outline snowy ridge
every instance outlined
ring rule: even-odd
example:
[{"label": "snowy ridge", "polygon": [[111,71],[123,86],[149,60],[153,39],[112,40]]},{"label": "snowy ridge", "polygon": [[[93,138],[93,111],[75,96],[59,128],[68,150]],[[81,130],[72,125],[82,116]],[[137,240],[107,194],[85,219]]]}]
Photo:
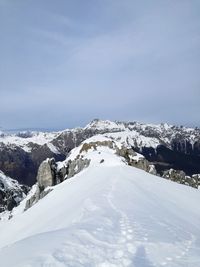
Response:
[{"label": "snowy ridge", "polygon": [[[57,169],[58,171],[64,167],[66,168],[68,165],[69,161],[74,161],[79,158],[80,158],[84,161],[85,159],[89,160],[89,165],[94,166],[99,166],[100,163],[111,166],[120,164],[118,165],[124,164],[125,161],[124,158],[118,157],[110,157],[110,155],[115,155],[116,153],[116,148],[121,148],[122,144],[102,135],[96,135],[83,141],[79,146],[73,149],[72,150],[64,161],[60,162],[57,162]],[[109,143],[113,145],[113,147],[109,147],[108,145]],[[83,147],[87,144],[86,148]],[[143,157],[142,155],[139,156]]]},{"label": "snowy ridge", "polygon": [[[128,165],[110,149],[100,145],[95,149],[91,148],[81,151],[83,144],[79,147],[74,149],[69,157],[73,160],[78,154],[91,159],[91,164],[77,175],[52,188],[53,190],[45,197],[25,212],[22,212],[23,203],[15,209],[15,216],[9,221],[0,221],[0,255],[2,267],[38,267],[42,266],[71,267],[124,267],[128,266],[133,267],[159,267],[163,266],[174,267],[191,267],[198,266],[200,259],[200,206],[195,204],[200,202],[200,194],[198,190],[177,184],[157,177]],[[86,145],[92,142],[104,142],[109,139],[100,135],[85,141]]]}]

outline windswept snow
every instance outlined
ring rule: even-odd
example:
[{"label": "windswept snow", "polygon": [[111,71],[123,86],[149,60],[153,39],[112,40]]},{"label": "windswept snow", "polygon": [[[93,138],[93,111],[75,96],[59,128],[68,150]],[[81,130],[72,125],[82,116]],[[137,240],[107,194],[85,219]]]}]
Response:
[{"label": "windswept snow", "polygon": [[[134,267],[159,267],[163,266],[174,267],[195,267],[200,265],[200,204],[200,191],[195,189],[174,183],[149,174],[141,170],[125,165],[122,160],[110,151],[102,148],[102,152],[89,150],[87,155],[97,160],[86,169],[72,178],[54,187],[54,190],[24,213],[19,213],[10,220],[0,222],[0,251],[1,267],[37,267],[41,266],[70,267],[123,267],[127,266]],[[104,158],[104,163],[98,163],[100,158]]]}]

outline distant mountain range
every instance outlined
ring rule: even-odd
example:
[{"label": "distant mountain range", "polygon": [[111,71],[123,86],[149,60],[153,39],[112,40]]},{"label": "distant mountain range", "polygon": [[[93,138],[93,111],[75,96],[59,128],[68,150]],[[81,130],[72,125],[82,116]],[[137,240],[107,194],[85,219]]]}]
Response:
[{"label": "distant mountain range", "polygon": [[154,164],[158,173],[162,176],[164,171],[172,168],[178,170],[182,170],[188,175],[192,175],[200,172],[200,128],[191,128],[181,127],[165,124],[146,124],[135,122],[120,122],[104,121],[96,119],[83,128],[67,129],[63,131],[53,132],[45,132],[25,131],[13,134],[5,133],[1,133],[0,140],[0,169],[7,175],[29,186],[35,183],[38,168],[42,161],[49,157],[54,157],[56,161],[64,160],[72,149],[77,146],[83,141],[97,134],[109,137],[120,142],[145,156],[146,159]]},{"label": "distant mountain range", "polygon": [[31,131],[38,132],[46,132],[59,131],[59,129],[49,128],[43,128],[34,127],[30,128],[18,128],[6,129],[0,128],[0,131],[6,133],[13,133],[28,132],[33,132]]}]

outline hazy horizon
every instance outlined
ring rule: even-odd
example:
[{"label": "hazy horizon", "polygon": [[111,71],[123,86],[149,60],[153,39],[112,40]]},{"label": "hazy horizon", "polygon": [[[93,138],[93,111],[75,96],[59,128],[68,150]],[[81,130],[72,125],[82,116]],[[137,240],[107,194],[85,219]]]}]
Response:
[{"label": "hazy horizon", "polygon": [[[68,126],[61,128],[49,128],[35,127],[31,127],[13,128],[9,128],[5,129],[1,127],[0,126],[0,131],[7,133],[17,133],[21,131],[34,131],[47,132],[60,131],[68,129],[80,128],[84,127],[92,121],[92,120],[86,123],[81,125],[77,125],[73,127],[66,127]],[[162,124],[167,123],[168,125],[172,125],[179,126],[177,127],[183,126],[187,128],[196,128],[194,127],[200,128],[198,125],[193,125],[195,126],[184,124],[172,124],[165,122],[160,122],[156,123],[140,121],[119,121],[122,122],[134,122],[152,124]],[[112,121],[116,121],[118,120],[114,120]]]}]

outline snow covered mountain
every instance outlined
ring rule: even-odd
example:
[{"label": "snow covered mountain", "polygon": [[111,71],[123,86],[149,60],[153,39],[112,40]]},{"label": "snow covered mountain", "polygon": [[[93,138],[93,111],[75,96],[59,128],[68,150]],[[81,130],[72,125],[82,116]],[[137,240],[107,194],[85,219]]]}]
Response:
[{"label": "snow covered mountain", "polygon": [[[68,158],[63,162],[57,163],[57,169],[67,168],[64,181],[54,186],[46,185],[49,193],[24,212],[26,203],[35,193],[34,187],[29,195],[13,211],[13,219],[0,221],[0,258],[2,267],[38,267],[42,266],[69,267],[123,267],[127,266],[134,267],[159,267],[163,266],[174,267],[190,267],[199,266],[200,260],[200,206],[196,204],[200,202],[200,194],[198,190],[163,179],[129,165],[130,162],[140,160],[142,156],[133,153],[120,143],[106,137],[99,135],[84,141],[80,146],[72,150]],[[46,178],[42,174],[45,184],[49,174],[47,167],[48,161],[44,167]],[[81,161],[85,163],[90,162],[79,169]],[[74,166],[73,176],[70,170]]]},{"label": "snow covered mountain", "polygon": [[156,125],[150,124],[144,124],[136,122],[115,122],[98,120],[96,119],[83,128],[70,129],[58,132],[51,133],[29,132],[24,132],[12,135],[1,134],[0,141],[0,168],[5,174],[18,179],[19,183],[24,183],[28,185],[33,185],[36,180],[37,171],[41,162],[48,157],[50,158],[54,157],[56,161],[64,160],[67,155],[73,148],[78,146],[83,141],[95,135],[100,134],[111,138],[116,141],[120,142],[126,146],[131,146],[137,152],[141,153],[149,161],[154,164],[159,175],[163,176],[165,171],[172,169],[184,171],[185,175],[190,176],[200,173],[200,129],[196,128],[195,129],[183,127],[179,127],[166,124],[160,124]]},{"label": "snow covered mountain", "polygon": [[[0,138],[0,143],[17,146],[21,148],[26,152],[30,152],[34,149],[33,144],[39,145],[40,146],[51,143],[59,137],[66,135],[71,135],[75,142],[79,143],[79,135],[81,131],[87,135],[87,138],[95,134],[104,133],[112,133],[113,138],[120,138],[124,142],[126,142],[134,146],[139,148],[144,147],[156,147],[161,144],[165,145],[172,148],[175,146],[174,142],[179,139],[180,143],[177,145],[176,150],[183,151],[188,154],[192,149],[197,150],[200,148],[199,146],[200,130],[199,128],[188,128],[181,126],[177,126],[165,124],[147,124],[136,122],[121,122],[95,119],[85,127],[83,128],[68,129],[63,131],[55,132],[33,132],[29,131],[21,132],[14,134],[6,134],[1,131]],[[50,149],[54,152],[59,153],[59,150],[54,147],[50,145]],[[117,134],[120,132],[124,133],[120,135]]]}]

